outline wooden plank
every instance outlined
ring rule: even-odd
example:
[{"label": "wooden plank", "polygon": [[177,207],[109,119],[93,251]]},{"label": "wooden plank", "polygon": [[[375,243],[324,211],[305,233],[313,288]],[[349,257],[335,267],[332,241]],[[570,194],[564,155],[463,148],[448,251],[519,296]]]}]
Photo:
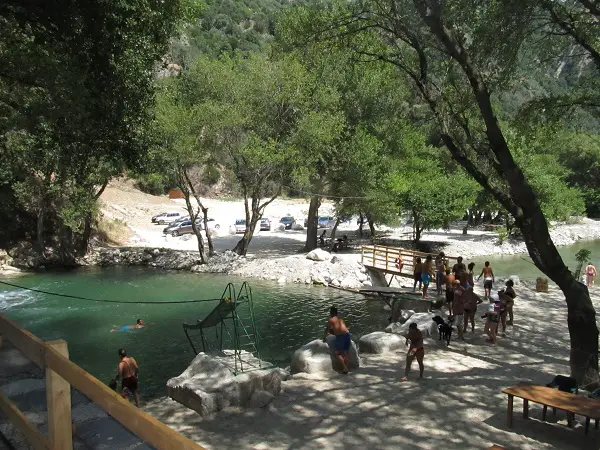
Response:
[{"label": "wooden plank", "polygon": [[29,420],[5,394],[0,391],[0,408],[10,421],[19,431],[23,433],[28,441],[36,450],[47,449],[51,448],[47,439]]},{"label": "wooden plank", "polygon": [[9,341],[25,356],[39,367],[44,369],[44,355],[46,347],[43,341],[42,341],[32,334],[22,328],[16,323],[8,319],[4,314],[0,314],[0,333],[3,334],[5,339]]},{"label": "wooden plank", "polygon": [[[56,450],[67,449],[73,449],[72,434],[71,395],[71,390],[69,382],[49,368],[46,368],[46,388],[48,419],[48,431],[51,447]],[[68,359],[69,357],[67,342],[63,340],[47,341],[46,344],[63,356]]]},{"label": "wooden plank", "polygon": [[543,386],[528,385],[522,386],[515,386],[502,390],[503,393],[524,399],[533,402],[595,419],[600,419],[600,404],[597,400],[565,392]]},{"label": "wooden plank", "polygon": [[124,426],[138,436],[148,444],[159,450],[165,449],[198,450],[204,448],[178,433],[158,420],[141,411],[104,384],[52,348],[48,348],[46,354],[46,362],[51,369],[70,382],[72,386],[80,391],[117,420]]}]

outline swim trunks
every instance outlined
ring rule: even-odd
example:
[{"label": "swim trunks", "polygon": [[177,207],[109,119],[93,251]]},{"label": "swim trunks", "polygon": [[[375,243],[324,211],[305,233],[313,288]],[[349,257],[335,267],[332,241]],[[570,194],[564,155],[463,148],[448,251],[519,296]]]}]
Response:
[{"label": "swim trunks", "polygon": [[350,333],[345,333],[347,334],[340,335],[336,335],[335,338],[335,346],[336,352],[345,352],[349,350],[351,343],[351,337]]},{"label": "swim trunks", "polygon": [[484,281],[484,289],[486,289],[491,290],[493,286],[493,280],[490,278],[486,278]]},{"label": "swim trunks", "polygon": [[422,273],[421,275],[421,279],[424,285],[428,285],[430,282],[430,277],[429,273]]},{"label": "swim trunks", "polygon": [[135,392],[138,388],[138,381],[137,377],[133,376],[130,377],[122,379],[122,387],[125,388],[129,389],[131,392]]},{"label": "swim trunks", "polygon": [[121,326],[119,329],[119,331],[125,331],[129,329],[131,327],[128,325],[123,325],[125,326]]},{"label": "swim trunks", "polygon": [[421,281],[421,272],[415,272],[414,275],[414,280],[417,281]]},{"label": "swim trunks", "polygon": [[454,292],[452,289],[448,289],[447,287],[446,292],[446,299],[447,303],[452,303],[454,299]]}]

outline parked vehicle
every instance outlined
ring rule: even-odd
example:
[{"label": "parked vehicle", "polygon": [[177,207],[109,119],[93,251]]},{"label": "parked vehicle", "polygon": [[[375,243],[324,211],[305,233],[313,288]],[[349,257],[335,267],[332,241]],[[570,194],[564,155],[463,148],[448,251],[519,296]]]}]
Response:
[{"label": "parked vehicle", "polygon": [[284,229],[291,229],[295,221],[294,217],[290,216],[286,216],[282,218],[281,218],[279,223],[283,225],[284,225]]},{"label": "parked vehicle", "polygon": [[[211,218],[208,218],[207,221],[208,229],[210,230],[214,229],[216,230],[220,229],[220,224],[217,223],[215,219]],[[201,228],[204,229],[204,222],[203,218],[199,218],[198,220],[200,223]]]},{"label": "parked vehicle", "polygon": [[241,233],[245,233],[246,229],[246,220],[244,219],[237,219],[235,223],[235,232],[236,234]]},{"label": "parked vehicle", "polygon": [[[170,234],[175,237],[185,234],[189,234],[193,233],[192,222],[190,219],[183,221],[166,228],[164,231],[166,231],[165,234]],[[197,219],[196,223],[197,227],[200,227],[201,223]]]},{"label": "parked vehicle", "polygon": [[167,213],[162,213],[158,215],[152,217],[152,222],[155,223],[162,225],[173,222],[180,218],[185,217],[184,214],[177,212],[171,212]]},{"label": "parked vehicle", "polygon": [[329,216],[318,217],[318,228],[331,228],[336,225],[335,224],[336,221],[333,217]]},{"label": "parked vehicle", "polygon": [[271,223],[269,219],[267,218],[261,218],[259,226],[260,226],[259,230],[262,231],[271,231]]}]

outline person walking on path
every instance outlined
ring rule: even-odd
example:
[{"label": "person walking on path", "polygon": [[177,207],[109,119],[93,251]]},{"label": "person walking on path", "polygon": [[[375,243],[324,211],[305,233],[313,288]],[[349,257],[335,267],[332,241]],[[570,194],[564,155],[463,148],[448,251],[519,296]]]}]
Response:
[{"label": "person walking on path", "polygon": [[325,339],[328,334],[331,334],[335,336],[335,349],[336,357],[342,366],[342,374],[348,374],[349,369],[348,367],[350,359],[349,352],[351,344],[351,336],[347,327],[343,319],[338,316],[337,307],[333,306],[330,309],[330,317],[325,330]]},{"label": "person walking on path", "polygon": [[585,269],[586,277],[586,284],[588,288],[594,285],[595,280],[597,273],[596,267],[590,262],[589,262]]},{"label": "person walking on path", "polygon": [[405,373],[401,381],[407,381],[413,360],[416,358],[418,363],[420,372],[419,379],[423,379],[424,366],[423,361],[424,357],[423,336],[422,332],[418,328],[418,324],[413,322],[409,326],[409,330],[406,339],[406,345],[410,341],[409,351],[407,352]]},{"label": "person walking on path", "polygon": [[121,385],[122,395],[125,397],[129,391],[134,397],[136,406],[139,407],[138,381],[139,367],[136,361],[133,357],[128,357],[125,349],[119,349],[118,353],[120,360],[118,367],[118,372],[114,380],[122,379]]},{"label": "person walking on path", "polygon": [[477,280],[478,282],[483,275],[484,279],[484,290],[486,300],[491,294],[491,290],[492,290],[495,279],[494,273],[489,261],[485,261],[484,266]]}]

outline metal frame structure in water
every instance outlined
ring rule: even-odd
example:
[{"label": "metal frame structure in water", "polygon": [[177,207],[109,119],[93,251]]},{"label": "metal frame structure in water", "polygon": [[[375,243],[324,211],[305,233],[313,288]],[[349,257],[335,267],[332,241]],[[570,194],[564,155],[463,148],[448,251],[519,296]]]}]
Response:
[{"label": "metal frame structure in water", "polygon": [[[202,320],[197,320],[196,324],[182,323],[187,338],[195,354],[199,353],[196,348],[189,332],[193,330],[199,331],[202,346],[202,352],[207,353],[217,351],[221,354],[227,354],[227,350],[232,350],[234,358],[234,375],[246,372],[274,367],[273,363],[266,363],[261,358],[259,350],[261,337],[256,328],[252,292],[250,287],[245,281],[237,293],[233,284],[229,283],[224,290],[218,305]],[[210,341],[205,331],[210,328],[215,328],[215,340],[218,344],[217,348],[211,348]]]}]

